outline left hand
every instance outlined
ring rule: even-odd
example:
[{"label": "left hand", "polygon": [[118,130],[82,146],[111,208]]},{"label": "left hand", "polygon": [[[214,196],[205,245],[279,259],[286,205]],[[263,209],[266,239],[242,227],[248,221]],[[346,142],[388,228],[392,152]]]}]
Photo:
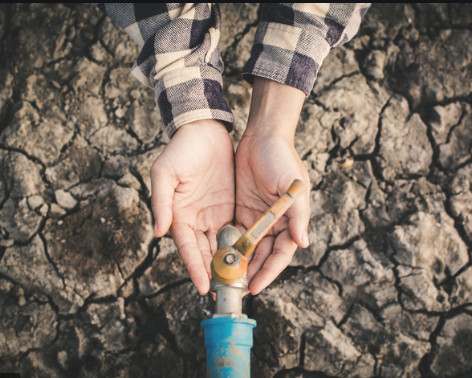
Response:
[{"label": "left hand", "polygon": [[192,280],[200,294],[205,295],[210,289],[210,263],[217,248],[216,241],[216,234],[220,228],[232,221],[234,210],[234,153],[231,140],[225,128],[220,122],[210,119],[194,122],[181,126],[164,150],[154,163],[151,169],[152,197],[151,203],[155,221],[154,231],[156,237],[161,237],[169,230]]}]

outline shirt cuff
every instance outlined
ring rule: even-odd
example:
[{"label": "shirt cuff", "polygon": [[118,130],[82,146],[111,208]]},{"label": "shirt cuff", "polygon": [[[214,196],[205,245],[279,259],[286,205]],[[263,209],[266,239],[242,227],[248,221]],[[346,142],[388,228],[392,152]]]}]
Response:
[{"label": "shirt cuff", "polygon": [[[222,121],[228,131],[231,131],[234,120],[232,112],[228,104],[223,95],[222,79],[220,71],[208,65],[200,66],[183,67],[169,72],[161,76],[153,83],[162,120],[169,138],[173,136],[179,127],[194,121],[208,119],[213,119]],[[139,70],[133,70],[133,74],[141,81],[145,79]]]},{"label": "shirt cuff", "polygon": [[254,76],[270,79],[280,83],[292,86],[301,90],[308,96],[312,89],[323,60],[328,54],[331,48],[321,32],[307,32],[299,27],[273,22],[262,22],[256,32],[254,45],[249,59],[243,69],[243,78],[252,84]]}]

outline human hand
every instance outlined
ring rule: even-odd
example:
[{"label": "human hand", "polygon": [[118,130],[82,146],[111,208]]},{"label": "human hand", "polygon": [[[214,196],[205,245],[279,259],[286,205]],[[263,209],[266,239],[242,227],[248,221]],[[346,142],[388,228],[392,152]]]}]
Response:
[{"label": "human hand", "polygon": [[192,280],[200,294],[205,295],[210,289],[210,263],[217,248],[216,234],[221,227],[232,221],[234,209],[234,155],[232,143],[226,129],[220,122],[213,120],[200,120],[180,127],[162,153],[156,160],[151,169],[152,198],[151,205],[155,221],[154,232],[156,237],[161,237],[169,230]]},{"label": "human hand", "polygon": [[309,243],[307,233],[310,211],[309,193],[310,189],[308,174],[294,146],[294,133],[300,110],[305,98],[303,92],[291,87],[264,79],[256,78],[254,82],[253,99],[247,128],[238,146],[235,159],[236,163],[236,225],[244,231],[248,228],[274,203],[286,192],[295,178],[305,182],[306,193],[295,201],[280,220],[276,223],[268,235],[261,240],[254,253],[252,261],[249,263],[247,275],[250,292],[254,295],[258,293],[270,284],[290,262],[297,247],[307,247]]}]

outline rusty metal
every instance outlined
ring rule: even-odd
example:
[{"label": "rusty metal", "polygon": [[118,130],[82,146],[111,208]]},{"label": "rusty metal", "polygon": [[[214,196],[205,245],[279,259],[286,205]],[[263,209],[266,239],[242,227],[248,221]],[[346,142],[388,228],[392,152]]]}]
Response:
[{"label": "rusty metal", "polygon": [[[218,282],[229,285],[243,276],[247,269],[248,260],[259,242],[267,233],[270,229],[283,215],[288,208],[292,205],[296,198],[305,191],[305,186],[301,180],[294,180],[289,189],[281,198],[258,219],[232,246],[226,245],[218,249],[213,258],[211,265],[211,269],[212,275]],[[235,256],[239,257],[236,260]]]},{"label": "rusty metal", "polygon": [[[211,284],[211,289],[216,295],[216,306],[213,318],[224,317],[248,317],[242,313],[242,294],[247,288],[247,281],[245,271],[242,276],[234,281],[230,284],[226,284],[217,280],[212,277]],[[230,248],[239,238],[241,234],[237,228],[228,224],[220,230],[217,236],[217,242],[218,250],[225,248]],[[236,251],[220,255],[224,263],[230,265],[239,265],[239,257]],[[234,262],[230,260],[234,258]],[[229,258],[230,261],[225,261]]]}]

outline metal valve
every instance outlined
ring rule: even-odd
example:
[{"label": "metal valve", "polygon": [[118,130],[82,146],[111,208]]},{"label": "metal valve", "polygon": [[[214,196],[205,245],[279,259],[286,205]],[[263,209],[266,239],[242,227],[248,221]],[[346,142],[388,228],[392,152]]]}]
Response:
[{"label": "metal valve", "polygon": [[227,245],[219,247],[213,258],[211,265],[212,276],[218,281],[224,284],[231,284],[243,276],[247,269],[248,260],[258,243],[267,233],[274,224],[278,221],[299,195],[303,193],[305,189],[303,182],[299,180],[295,180],[291,185],[288,191],[270,208],[231,246]]}]

